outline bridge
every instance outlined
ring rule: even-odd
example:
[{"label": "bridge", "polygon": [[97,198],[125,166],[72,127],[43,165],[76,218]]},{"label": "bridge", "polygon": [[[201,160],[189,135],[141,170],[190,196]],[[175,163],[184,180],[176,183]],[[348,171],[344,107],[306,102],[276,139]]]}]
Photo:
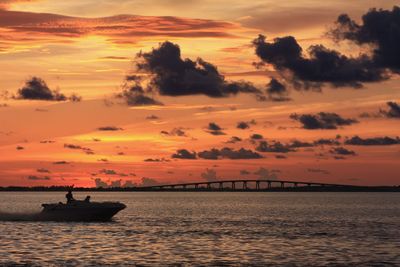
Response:
[{"label": "bridge", "polygon": [[353,185],[337,184],[313,182],[290,181],[276,180],[228,180],[210,181],[186,183],[172,184],[159,185],[140,187],[136,187],[135,190],[146,191],[320,191],[333,191],[338,190],[342,191],[363,188],[363,187]]}]

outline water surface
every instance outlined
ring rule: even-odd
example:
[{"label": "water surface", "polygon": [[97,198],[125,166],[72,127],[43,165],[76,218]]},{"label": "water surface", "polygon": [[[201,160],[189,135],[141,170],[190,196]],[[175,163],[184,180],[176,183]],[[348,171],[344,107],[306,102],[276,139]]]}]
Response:
[{"label": "water surface", "polygon": [[[211,192],[188,193],[182,192],[158,192],[90,193],[93,201],[115,200],[127,204],[128,208],[117,215],[112,223],[63,223],[31,221],[29,215],[40,211],[40,203],[64,201],[64,192],[0,192],[0,265],[24,264],[38,266],[98,266],[166,265],[263,266],[400,266],[400,193],[328,193],[236,192],[217,193]],[[83,198],[89,193],[75,193],[76,198]],[[13,212],[18,212],[19,216],[9,217]]]}]

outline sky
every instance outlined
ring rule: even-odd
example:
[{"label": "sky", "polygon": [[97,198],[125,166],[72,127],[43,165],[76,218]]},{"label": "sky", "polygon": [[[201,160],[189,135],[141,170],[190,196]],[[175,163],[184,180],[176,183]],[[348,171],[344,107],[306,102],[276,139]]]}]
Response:
[{"label": "sky", "polygon": [[400,30],[400,9],[397,1],[385,0],[324,1],[306,0],[291,1],[159,0],[154,1],[130,0],[75,0],[65,1],[35,0],[0,0],[0,186],[49,186],[53,185],[98,186],[135,186],[234,179],[262,179],[303,181],[363,185],[400,185],[400,179]]}]

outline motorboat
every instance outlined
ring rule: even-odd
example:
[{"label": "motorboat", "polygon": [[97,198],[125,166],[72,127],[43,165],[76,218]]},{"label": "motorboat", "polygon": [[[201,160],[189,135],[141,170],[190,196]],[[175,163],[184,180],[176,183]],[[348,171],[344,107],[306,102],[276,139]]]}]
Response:
[{"label": "motorboat", "polygon": [[43,209],[39,215],[41,220],[58,221],[109,221],[115,215],[120,211],[126,208],[125,204],[118,202],[93,202],[77,200],[74,200],[67,203],[61,203],[63,202],[48,204],[42,204]]}]

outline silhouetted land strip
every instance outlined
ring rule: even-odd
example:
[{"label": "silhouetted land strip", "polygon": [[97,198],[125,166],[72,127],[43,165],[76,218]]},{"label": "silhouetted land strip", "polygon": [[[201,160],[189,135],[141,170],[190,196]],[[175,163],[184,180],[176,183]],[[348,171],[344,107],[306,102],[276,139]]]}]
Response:
[{"label": "silhouetted land strip", "polygon": [[[338,184],[332,184],[312,182],[286,181],[264,180],[223,180],[219,181],[201,182],[175,184],[171,184],[136,187],[120,188],[122,187],[102,188],[74,187],[74,191],[88,191],[111,192],[400,192],[400,186],[362,186]],[[32,187],[23,187],[11,186],[9,187],[0,187],[0,191],[66,191],[71,187],[63,186],[54,186],[46,187],[42,186]]]}]

